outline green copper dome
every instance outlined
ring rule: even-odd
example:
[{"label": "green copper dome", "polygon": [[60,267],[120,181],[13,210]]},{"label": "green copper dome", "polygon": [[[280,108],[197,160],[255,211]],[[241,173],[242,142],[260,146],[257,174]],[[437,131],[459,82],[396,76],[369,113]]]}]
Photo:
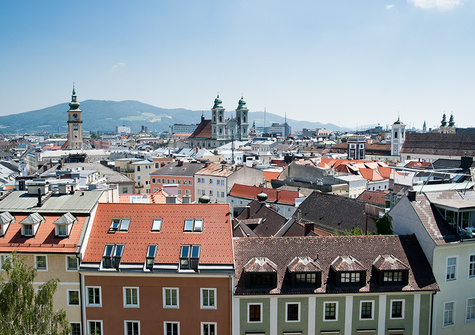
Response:
[{"label": "green copper dome", "polygon": [[247,110],[246,102],[243,98],[243,97],[242,95],[240,100],[239,100],[237,109],[240,110]]},{"label": "green copper dome", "polygon": [[399,116],[398,119],[395,123],[394,121],[394,125],[403,125],[405,124],[401,121],[400,120]]},{"label": "green copper dome", "polygon": [[222,100],[219,98],[219,94],[218,94],[216,99],[214,100],[214,104],[213,109],[223,108],[222,104]]},{"label": "green copper dome", "polygon": [[78,110],[80,104],[77,102],[77,98],[74,85],[73,86],[71,101],[69,104],[70,108],[70,110]]}]

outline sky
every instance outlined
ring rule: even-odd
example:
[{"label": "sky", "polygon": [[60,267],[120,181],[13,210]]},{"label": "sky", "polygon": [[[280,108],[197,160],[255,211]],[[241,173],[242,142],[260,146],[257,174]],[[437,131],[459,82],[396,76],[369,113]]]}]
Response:
[{"label": "sky", "polygon": [[475,0],[325,0],[225,0],[182,0],[124,0],[38,1],[0,1],[0,116],[39,109],[70,101],[73,81],[80,101],[91,99],[122,101],[136,100],[159,107],[209,110],[218,92],[227,111],[234,110],[242,94],[250,111],[265,111],[293,119],[335,124],[342,127],[357,128],[372,124],[390,125],[399,118],[410,127],[421,128],[425,120],[428,127],[438,127],[444,113],[453,113],[457,127],[475,126]]}]

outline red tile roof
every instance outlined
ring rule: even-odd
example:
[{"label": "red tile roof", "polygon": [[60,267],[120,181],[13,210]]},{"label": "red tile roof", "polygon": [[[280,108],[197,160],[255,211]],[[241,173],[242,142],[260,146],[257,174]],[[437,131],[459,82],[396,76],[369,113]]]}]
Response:
[{"label": "red tile roof", "polygon": [[200,123],[193,133],[191,134],[189,138],[206,138],[211,139],[212,137],[212,133],[211,120],[204,120],[200,122]]},{"label": "red tile roof", "polygon": [[281,171],[265,171],[264,169],[263,174],[263,176],[266,181],[269,181],[273,179],[278,179],[281,173]]},{"label": "red tile roof", "polygon": [[302,196],[298,191],[280,190],[275,189],[250,186],[238,184],[234,184],[231,190],[229,195],[248,199],[257,199],[257,195],[262,192],[266,193],[268,197],[266,201],[294,205],[295,203],[295,199]]},{"label": "red tile roof", "polygon": [[39,225],[38,229],[34,237],[21,237],[21,226],[20,222],[29,215],[24,214],[22,215],[14,215],[16,221],[11,223],[4,237],[0,238],[0,252],[11,252],[14,250],[21,252],[50,253],[75,253],[77,248],[80,236],[87,216],[76,216],[78,222],[73,223],[69,237],[63,238],[55,237],[55,227],[54,222],[63,215],[48,215],[40,214],[46,220]]},{"label": "red tile roof", "polygon": [[[102,258],[106,244],[125,244],[121,263],[139,264],[145,262],[146,252],[149,244],[158,244],[158,249],[155,263],[164,264],[178,264],[181,245],[192,244],[201,245],[200,264],[233,264],[232,237],[232,227],[230,221],[229,204],[126,204],[99,203],[83,259],[84,263],[100,263]],[[108,233],[113,218],[130,218],[131,220],[128,232],[122,232]],[[202,232],[183,232],[184,219],[200,219],[204,220]],[[151,232],[152,224],[155,218],[163,219],[162,227],[160,232]]]},{"label": "red tile roof", "polygon": [[372,181],[383,180],[384,178],[375,170],[368,168],[362,168],[360,169],[359,170],[359,174],[360,173],[362,177],[370,181]]}]

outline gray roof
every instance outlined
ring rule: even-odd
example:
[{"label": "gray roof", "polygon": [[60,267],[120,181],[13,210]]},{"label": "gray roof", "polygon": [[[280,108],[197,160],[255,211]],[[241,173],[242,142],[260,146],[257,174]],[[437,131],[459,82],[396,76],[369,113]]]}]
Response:
[{"label": "gray roof", "polygon": [[[98,171],[101,174],[105,174],[107,179],[107,184],[135,183],[133,180],[118,172],[102,164],[98,163],[63,163],[63,169],[69,169],[73,170],[77,169]],[[56,165],[51,168],[42,174],[42,176],[46,176],[52,173],[55,173],[58,165]]]},{"label": "gray roof", "polygon": [[184,163],[181,165],[179,165],[179,162],[173,162],[162,167],[149,174],[152,176],[163,176],[161,175],[170,176],[188,176],[192,177],[200,170],[206,166],[202,163]]},{"label": "gray roof", "polygon": [[407,133],[401,152],[405,154],[421,154],[447,156],[475,156],[475,134],[452,134],[430,133]]},{"label": "gray roof", "polygon": [[0,212],[21,213],[29,213],[33,212],[46,213],[90,213],[101,197],[104,191],[100,190],[95,190],[91,191],[77,191],[73,194],[66,194],[62,195],[55,193],[49,193],[42,198],[44,202],[41,207],[37,207],[37,195],[28,195],[27,191],[14,191],[0,201]]}]

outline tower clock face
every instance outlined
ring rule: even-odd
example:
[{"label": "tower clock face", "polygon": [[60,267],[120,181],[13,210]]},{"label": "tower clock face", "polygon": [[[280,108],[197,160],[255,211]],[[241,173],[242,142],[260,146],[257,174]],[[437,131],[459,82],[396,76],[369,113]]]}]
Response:
[{"label": "tower clock face", "polygon": [[77,119],[78,118],[78,114],[76,113],[75,113],[72,115],[73,119]]}]

